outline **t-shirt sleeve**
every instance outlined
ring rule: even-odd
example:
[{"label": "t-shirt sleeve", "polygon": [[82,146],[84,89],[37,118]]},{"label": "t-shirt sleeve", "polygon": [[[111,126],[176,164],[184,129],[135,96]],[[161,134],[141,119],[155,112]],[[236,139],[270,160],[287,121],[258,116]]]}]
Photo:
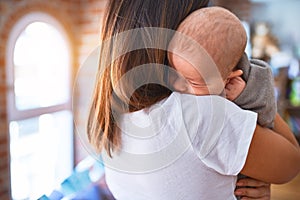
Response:
[{"label": "t-shirt sleeve", "polygon": [[[237,175],[241,170],[245,164],[248,152],[254,132],[257,122],[257,114],[253,112],[241,109],[234,104],[229,101],[226,105],[226,113],[222,116],[223,120],[222,126],[219,126],[220,132],[219,137],[215,140],[214,145],[208,153],[201,159],[204,164],[210,168],[215,170],[221,174],[228,175]],[[215,122],[211,124],[217,123],[221,120],[214,117]]]}]

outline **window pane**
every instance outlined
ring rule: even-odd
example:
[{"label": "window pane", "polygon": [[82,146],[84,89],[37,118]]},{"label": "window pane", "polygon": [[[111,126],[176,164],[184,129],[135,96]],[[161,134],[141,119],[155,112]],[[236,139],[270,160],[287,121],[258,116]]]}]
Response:
[{"label": "window pane", "polygon": [[11,177],[12,193],[13,199],[36,199],[42,195],[49,193],[65,179],[71,173],[73,165],[72,154],[73,156],[72,143],[72,115],[70,111],[62,111],[54,113],[42,115],[37,117],[24,120],[10,122],[10,137],[11,167]]},{"label": "window pane", "polygon": [[60,33],[52,25],[42,22],[35,22],[28,25],[20,35],[16,42],[14,52],[14,82],[15,102],[17,110],[23,110],[41,107],[45,107],[64,103],[69,100],[69,69],[68,69],[70,60],[66,42]]}]

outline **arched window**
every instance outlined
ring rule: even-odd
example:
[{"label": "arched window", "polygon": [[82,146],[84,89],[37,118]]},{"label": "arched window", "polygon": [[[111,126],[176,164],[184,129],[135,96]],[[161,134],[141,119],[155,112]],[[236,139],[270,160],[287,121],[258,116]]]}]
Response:
[{"label": "arched window", "polygon": [[71,173],[73,166],[73,120],[71,110],[71,52],[68,38],[61,24],[51,16],[43,13],[29,13],[21,18],[15,25],[12,30],[8,40],[7,51],[7,82],[9,90],[7,95],[10,141],[10,151],[11,161],[10,165],[11,173],[11,186],[13,199],[36,199],[43,194],[51,192],[60,183]]}]

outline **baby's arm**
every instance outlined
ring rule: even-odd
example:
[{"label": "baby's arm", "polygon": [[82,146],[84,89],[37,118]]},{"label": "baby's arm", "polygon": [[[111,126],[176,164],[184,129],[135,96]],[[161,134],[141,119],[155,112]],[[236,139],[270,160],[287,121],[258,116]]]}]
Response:
[{"label": "baby's arm", "polygon": [[274,124],[274,119],[277,111],[276,98],[275,100],[272,72],[270,66],[265,62],[258,60],[253,59],[249,61],[246,54],[242,58],[236,68],[243,71],[242,79],[246,81],[246,86],[243,91],[234,101],[237,105],[244,109],[253,111],[258,113],[258,124],[264,127],[273,128]]},{"label": "baby's arm", "polygon": [[246,86],[246,84],[244,80],[240,77],[235,77],[228,80],[230,81],[226,84],[225,89],[226,98],[229,100],[233,101],[234,100],[240,95]]}]

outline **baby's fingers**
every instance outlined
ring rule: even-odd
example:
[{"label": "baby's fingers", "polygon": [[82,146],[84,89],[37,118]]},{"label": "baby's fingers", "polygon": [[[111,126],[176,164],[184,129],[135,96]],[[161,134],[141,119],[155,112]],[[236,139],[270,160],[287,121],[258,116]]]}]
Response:
[{"label": "baby's fingers", "polygon": [[242,196],[241,200],[242,199],[270,199],[270,187],[268,186],[261,186],[263,187],[249,188],[240,188],[235,191],[235,195],[240,196]]},{"label": "baby's fingers", "polygon": [[262,181],[251,178],[245,178],[238,180],[237,185],[238,186],[247,187],[245,186],[252,187],[257,187],[266,186],[270,186],[270,184]]}]

